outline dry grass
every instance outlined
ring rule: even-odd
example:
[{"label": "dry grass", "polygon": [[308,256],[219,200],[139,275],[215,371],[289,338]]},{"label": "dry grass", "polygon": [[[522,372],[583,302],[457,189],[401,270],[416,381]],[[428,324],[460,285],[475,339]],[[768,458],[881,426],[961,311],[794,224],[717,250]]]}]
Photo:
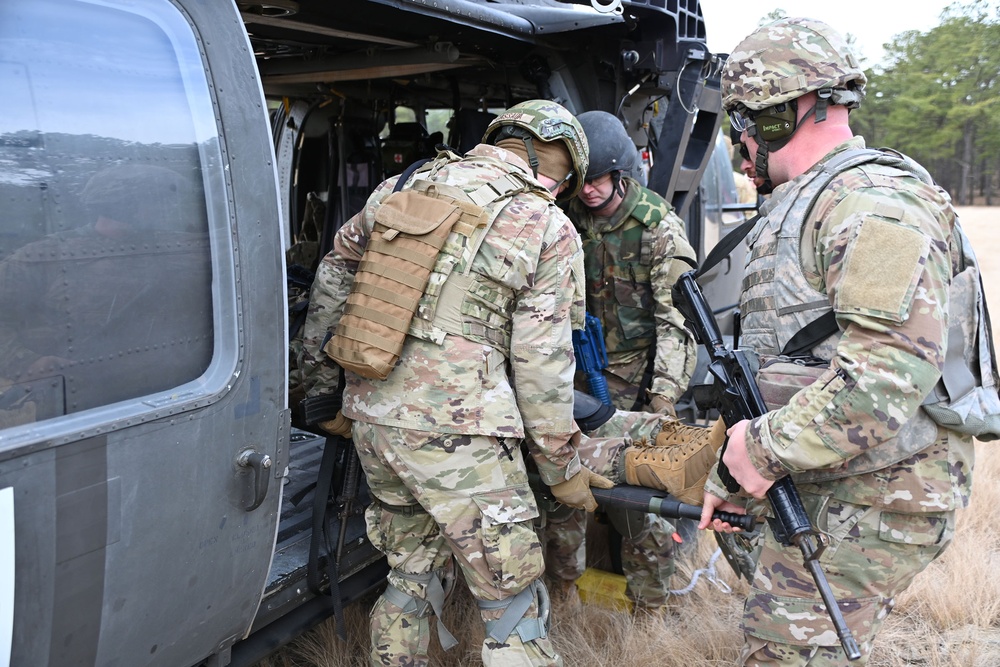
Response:
[{"label": "dry grass", "polygon": [[[918,576],[913,585],[900,596],[875,644],[870,667],[995,667],[1000,665],[1000,531],[993,525],[995,508],[1000,507],[1000,443],[978,445],[974,492],[971,507],[960,513],[956,538],[944,555]],[[738,581],[726,564],[718,560],[718,578],[735,589],[728,595],[703,576],[689,595],[677,597],[669,615],[656,619],[588,606],[554,609],[551,636],[568,667],[613,664],[623,667],[719,667],[733,664],[742,641],[739,625],[745,582]],[[367,665],[367,614],[371,601],[348,608],[349,642],[339,641],[330,620],[257,667],[342,667]],[[481,666],[480,649],[483,631],[474,602],[460,584],[445,610],[445,621],[462,643],[446,654],[434,643],[433,664],[442,667]],[[1000,208],[962,208],[959,212],[983,266],[986,286],[995,313],[1000,312],[1000,264],[994,258],[1000,255],[1000,228],[995,227]],[[672,585],[679,588],[689,580],[694,569],[706,566],[716,546],[710,535],[701,535],[694,553],[680,564]],[[598,539],[590,545],[599,551]]]},{"label": "dry grass", "polygon": [[[990,509],[1000,506],[1000,446],[980,444],[978,454],[975,491],[971,507],[961,513],[956,539],[942,557],[917,577],[913,585],[901,595],[876,643],[869,665],[873,667],[994,667],[1000,664],[1000,575],[1000,533],[992,523],[994,516]],[[568,667],[613,664],[623,667],[717,667],[733,665],[743,639],[738,626],[746,586],[721,559],[717,561],[717,578],[734,590],[728,594],[703,575],[689,594],[676,597],[667,616],[660,618],[633,615],[588,605],[555,607],[550,635]],[[332,620],[301,637],[277,655],[260,663],[259,667],[359,667],[367,664],[368,644],[367,629],[370,600],[346,609],[349,641],[338,640]],[[433,638],[432,664],[442,667],[481,666],[480,649],[483,632],[475,602],[460,584],[445,609],[445,623],[460,640],[459,646],[445,654]],[[679,587],[689,582],[694,569],[706,567],[716,547],[711,535],[700,535],[695,551],[680,563],[672,585]]]},{"label": "dry grass", "polygon": [[[556,606],[553,610],[550,634],[566,665],[661,665],[665,667],[715,667],[732,664],[740,646],[741,636],[737,630],[741,605],[741,594],[747,590],[720,558],[717,571],[719,580],[737,588],[734,593],[725,593],[703,576],[690,594],[678,598],[666,617],[639,616],[588,605]],[[260,663],[258,667],[359,667],[368,664],[367,618],[370,601],[346,609],[349,642],[338,640],[332,619],[295,641],[279,655]],[[450,599],[444,614],[446,624],[461,643],[446,654],[432,639],[432,664],[443,667],[481,666],[480,649],[484,632],[475,603],[461,583]],[[711,536],[702,536],[694,554],[679,564],[674,583],[683,584],[690,580],[692,570],[707,564],[716,546]],[[595,552],[600,550],[600,539],[591,541]]]}]

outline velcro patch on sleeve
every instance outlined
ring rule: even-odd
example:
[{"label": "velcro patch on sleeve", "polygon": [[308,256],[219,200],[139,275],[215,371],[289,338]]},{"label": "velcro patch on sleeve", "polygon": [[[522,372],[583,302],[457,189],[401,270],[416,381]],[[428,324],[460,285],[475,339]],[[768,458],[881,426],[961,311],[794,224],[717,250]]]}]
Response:
[{"label": "velcro patch on sleeve", "polygon": [[923,265],[921,259],[928,254],[929,240],[916,229],[874,217],[867,217],[861,224],[857,235],[849,244],[846,253],[843,277],[837,293],[835,308],[838,312],[862,314],[901,323],[908,312]]}]

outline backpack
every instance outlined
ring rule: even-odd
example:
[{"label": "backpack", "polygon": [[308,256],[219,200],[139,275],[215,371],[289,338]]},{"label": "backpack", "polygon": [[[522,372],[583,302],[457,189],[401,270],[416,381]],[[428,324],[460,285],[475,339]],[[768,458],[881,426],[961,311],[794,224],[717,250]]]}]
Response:
[{"label": "backpack", "polygon": [[961,242],[963,270],[953,277],[949,291],[949,304],[962,303],[966,311],[975,314],[974,333],[971,349],[965,350],[966,339],[960,319],[954,316],[949,325],[949,342],[941,379],[923,403],[923,408],[936,423],[958,432],[973,436],[982,441],[1000,440],[1000,394],[997,380],[998,374],[990,320],[979,266],[969,240],[957,223],[954,230]]}]

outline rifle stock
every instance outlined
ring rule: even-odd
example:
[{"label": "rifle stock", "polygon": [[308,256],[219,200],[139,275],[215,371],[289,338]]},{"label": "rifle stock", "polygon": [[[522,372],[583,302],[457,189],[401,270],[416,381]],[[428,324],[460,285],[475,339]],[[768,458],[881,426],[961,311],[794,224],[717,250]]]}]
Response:
[{"label": "rifle stock", "polygon": [[[680,277],[675,286],[675,303],[680,309],[699,342],[704,345],[709,355],[709,371],[714,379],[714,403],[726,425],[731,426],[744,419],[753,419],[766,413],[767,409],[749,364],[742,350],[727,348],[713,313],[701,291],[695,271],[689,271]],[[855,660],[860,658],[860,650],[843,616],[818,560],[825,546],[812,526],[797,490],[790,477],[786,476],[776,481],[766,493],[775,518],[770,522],[776,539],[784,546],[797,546],[824,602],[848,659]],[[722,461],[728,441],[720,452],[718,470],[720,478],[730,493],[734,493],[741,488]]]}]

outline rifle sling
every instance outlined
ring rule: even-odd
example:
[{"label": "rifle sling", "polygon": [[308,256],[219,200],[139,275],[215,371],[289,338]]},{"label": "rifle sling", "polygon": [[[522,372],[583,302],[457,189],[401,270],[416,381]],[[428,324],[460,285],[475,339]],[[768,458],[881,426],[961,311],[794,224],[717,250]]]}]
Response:
[{"label": "rifle sling", "polygon": [[745,238],[756,224],[760,217],[758,214],[738,226],[721,239],[706,257],[700,268],[698,268],[695,274],[695,278],[699,278],[710,270],[730,254],[735,247]]},{"label": "rifle sling", "polygon": [[839,330],[836,320],[835,312],[830,310],[801,328],[786,344],[781,351],[781,355],[795,357],[807,354],[820,342]]}]

